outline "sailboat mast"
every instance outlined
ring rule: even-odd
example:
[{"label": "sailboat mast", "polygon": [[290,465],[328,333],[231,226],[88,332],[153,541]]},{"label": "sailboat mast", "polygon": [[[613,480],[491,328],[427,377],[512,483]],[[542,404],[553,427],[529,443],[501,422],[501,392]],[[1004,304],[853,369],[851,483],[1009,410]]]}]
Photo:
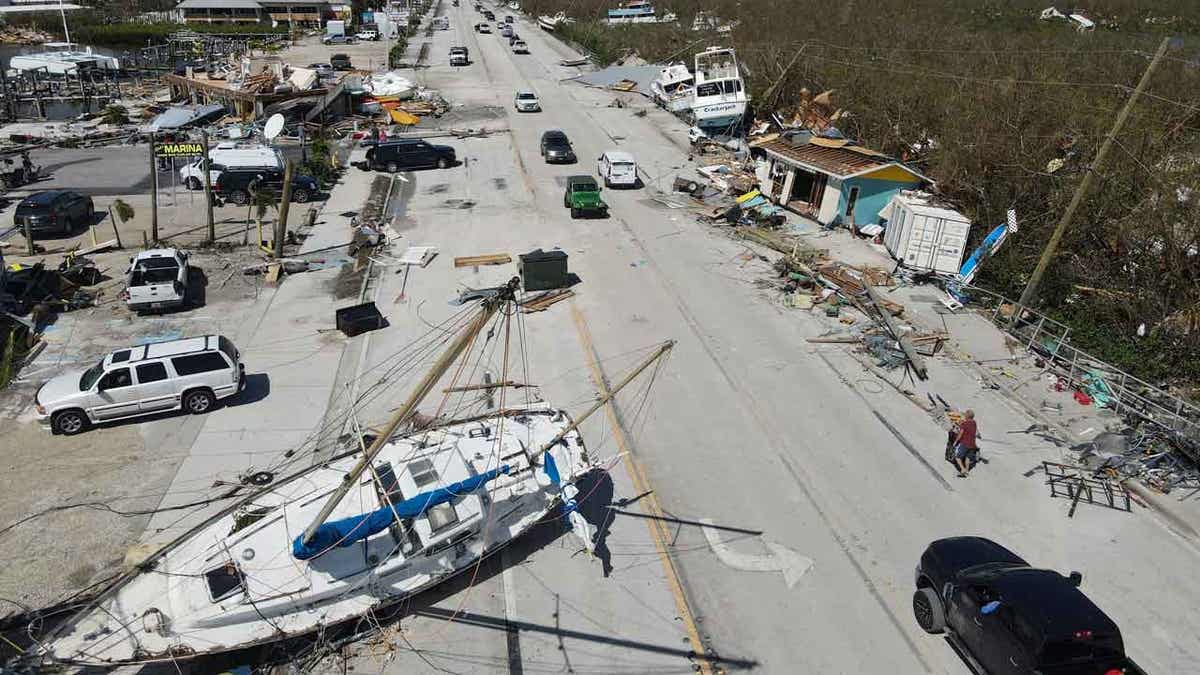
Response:
[{"label": "sailboat mast", "polygon": [[675,344],[674,340],[668,340],[642,362],[590,408],[548,442],[530,456],[531,460],[536,459],[562,440],[565,436],[578,427],[595,412],[608,403],[628,384],[653,363],[672,349]]},{"label": "sailboat mast", "polygon": [[65,42],[70,43],[71,41],[65,13],[65,9],[63,0],[59,0],[60,13],[62,18],[63,25],[65,37]]},{"label": "sailboat mast", "polygon": [[365,452],[363,456],[343,479],[303,534],[303,542],[310,543],[317,530],[328,518],[336,507],[354,485],[395,431],[410,420],[415,413],[417,407],[451,366],[502,306],[512,298],[515,285],[519,280],[514,278],[496,297],[484,300],[479,311],[468,326],[450,345],[399,408]]}]

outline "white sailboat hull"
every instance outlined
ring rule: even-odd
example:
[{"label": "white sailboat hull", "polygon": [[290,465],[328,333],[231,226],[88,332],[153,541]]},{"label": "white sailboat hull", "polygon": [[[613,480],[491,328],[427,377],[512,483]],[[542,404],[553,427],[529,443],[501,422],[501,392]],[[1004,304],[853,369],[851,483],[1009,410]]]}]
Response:
[{"label": "white sailboat hull", "polygon": [[457,495],[434,521],[432,510],[348,546],[333,546],[307,561],[293,557],[293,543],[358,457],[350,456],[293,475],[196,528],[118,582],[48,640],[49,661],[94,665],[174,660],[235,650],[301,635],[354,618],[441,583],[522,535],[573,494],[571,482],[591,469],[579,432],[573,431],[550,450],[562,482],[554,483],[545,465],[529,462],[530,451],[547,443],[572,422],[564,412],[544,408],[526,410],[412,434],[385,444],[372,465],[376,480],[366,473],[333,513],[334,520],[389,506],[382,494],[394,488],[393,502],[507,465],[510,470],[474,492]]},{"label": "white sailboat hull", "polygon": [[692,112],[696,125],[703,129],[726,129],[740,124],[745,114],[746,100],[733,100],[731,101],[717,101],[709,103],[693,104]]}]

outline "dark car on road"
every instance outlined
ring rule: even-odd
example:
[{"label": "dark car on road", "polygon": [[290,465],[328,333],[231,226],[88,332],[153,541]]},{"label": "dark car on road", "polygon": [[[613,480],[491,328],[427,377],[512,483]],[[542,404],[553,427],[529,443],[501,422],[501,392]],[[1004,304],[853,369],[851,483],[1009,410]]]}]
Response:
[{"label": "dark car on road", "polygon": [[[284,172],[276,168],[262,167],[260,168],[232,168],[221,171],[213,188],[216,194],[239,205],[250,204],[251,195],[259,191],[267,191],[277,200],[282,193]],[[319,193],[319,184],[312,177],[295,174],[292,178],[291,201],[302,203],[308,202]]]},{"label": "dark car on road", "polygon": [[94,204],[92,198],[75,192],[63,190],[52,190],[35,193],[28,196],[19,203],[14,215],[14,225],[23,230],[27,225],[32,235],[43,234],[70,235],[78,228],[91,226],[94,215]]},{"label": "dark car on road", "polygon": [[452,146],[434,145],[419,139],[396,140],[377,144],[367,150],[366,162],[369,169],[386,171],[392,173],[404,170],[432,168],[444,169],[456,164],[456,152]]},{"label": "dark car on road", "polygon": [[963,536],[934,541],[925,550],[915,571],[916,590],[913,597],[914,616],[922,629],[931,634],[943,634],[976,673],[995,675],[1145,675],[1125,654],[1121,633],[1113,621],[1079,589],[1083,577],[1076,571],[1066,576],[1052,570],[1037,569],[1006,548],[986,538]]},{"label": "dark car on road", "polygon": [[548,130],[542,134],[540,145],[540,152],[547,163],[573,163],[577,160],[571,144],[565,133],[559,130]]},{"label": "dark car on road", "polygon": [[351,59],[347,54],[339,53],[331,56],[329,62],[334,70],[348,70],[352,69]]}]

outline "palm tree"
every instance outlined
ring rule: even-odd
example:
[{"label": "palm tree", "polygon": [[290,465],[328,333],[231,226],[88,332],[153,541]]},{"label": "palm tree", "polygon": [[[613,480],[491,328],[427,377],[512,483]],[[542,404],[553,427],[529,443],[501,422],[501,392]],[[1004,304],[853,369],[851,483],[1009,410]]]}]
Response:
[{"label": "palm tree", "polygon": [[123,248],[120,238],[117,219],[119,218],[121,226],[135,216],[135,211],[133,207],[122,199],[114,199],[109,206],[109,215],[113,225],[114,233],[118,248]]},{"label": "palm tree", "polygon": [[112,125],[125,125],[130,123],[128,111],[124,106],[113,104],[105,107],[101,113],[101,122]]}]

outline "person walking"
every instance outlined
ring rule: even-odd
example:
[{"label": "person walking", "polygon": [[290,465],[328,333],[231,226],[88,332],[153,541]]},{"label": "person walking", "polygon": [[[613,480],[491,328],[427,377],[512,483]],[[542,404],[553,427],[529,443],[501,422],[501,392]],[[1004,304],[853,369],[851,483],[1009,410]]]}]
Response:
[{"label": "person walking", "polygon": [[964,412],[962,421],[958,424],[958,432],[955,441],[955,463],[959,471],[959,477],[966,477],[973,465],[972,460],[978,450],[977,443],[978,430],[974,411],[969,409]]}]

